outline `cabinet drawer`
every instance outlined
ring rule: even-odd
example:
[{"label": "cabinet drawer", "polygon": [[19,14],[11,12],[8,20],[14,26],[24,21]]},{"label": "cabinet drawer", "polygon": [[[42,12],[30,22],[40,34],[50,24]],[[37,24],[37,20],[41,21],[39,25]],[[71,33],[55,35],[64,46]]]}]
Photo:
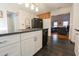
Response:
[{"label": "cabinet drawer", "polygon": [[0,48],[0,56],[19,56],[20,54],[20,43],[14,43],[16,44],[9,45],[5,47]]},{"label": "cabinet drawer", "polygon": [[5,45],[11,44],[17,42],[21,41],[20,40],[20,35],[19,34],[17,35],[12,35],[0,37],[0,47],[7,46]]},{"label": "cabinet drawer", "polygon": [[30,32],[26,33],[22,33],[21,36],[21,40],[25,40],[29,38],[34,36],[35,34],[32,33],[34,32]]},{"label": "cabinet drawer", "polygon": [[38,31],[35,31],[26,33],[22,33],[21,36],[21,40],[25,40],[27,38],[39,35],[40,34],[42,34],[42,30]]},{"label": "cabinet drawer", "polygon": [[36,36],[38,36],[42,35],[42,30],[34,32],[35,37]]}]

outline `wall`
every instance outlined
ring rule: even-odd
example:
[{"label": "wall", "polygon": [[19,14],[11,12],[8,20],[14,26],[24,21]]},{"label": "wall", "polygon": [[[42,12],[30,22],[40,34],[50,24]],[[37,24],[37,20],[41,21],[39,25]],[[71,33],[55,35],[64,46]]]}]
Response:
[{"label": "wall", "polygon": [[43,29],[49,28],[48,29],[48,36],[51,36],[51,18],[46,18],[48,19],[43,19]]},{"label": "wall", "polygon": [[51,11],[51,16],[63,14],[68,13],[71,11],[71,6],[67,7],[65,7],[57,9]]},{"label": "wall", "polygon": [[[6,28],[8,27],[7,22],[8,24],[7,19],[7,11],[8,11],[12,12],[17,13],[18,17],[17,21],[18,19],[18,23],[16,24],[18,24],[17,29],[24,29],[27,24],[27,26],[30,26],[31,28],[31,22],[30,22],[33,17],[35,17],[35,15],[34,14],[23,7],[22,7],[17,4],[13,4],[9,3],[11,4],[6,3],[8,4],[4,3],[2,4],[1,2],[0,7],[0,9],[3,13],[3,18],[0,19],[5,20],[5,24]],[[25,21],[26,21],[26,22],[25,23]],[[25,25],[25,24],[26,24],[26,25]]]},{"label": "wall", "polygon": [[58,22],[58,27],[63,27],[63,21],[68,21],[68,25],[69,25],[70,19],[70,13],[66,13],[64,14],[56,15],[51,17],[52,25],[53,28],[53,23],[56,22]]},{"label": "wall", "polygon": [[75,29],[79,29],[79,12],[78,14],[79,10],[79,3],[74,3],[72,7],[72,13],[73,11],[72,15],[72,19],[71,23],[72,21],[71,25],[71,29],[69,30],[73,31],[71,33],[71,38],[74,43],[75,41],[75,37],[76,33]]}]

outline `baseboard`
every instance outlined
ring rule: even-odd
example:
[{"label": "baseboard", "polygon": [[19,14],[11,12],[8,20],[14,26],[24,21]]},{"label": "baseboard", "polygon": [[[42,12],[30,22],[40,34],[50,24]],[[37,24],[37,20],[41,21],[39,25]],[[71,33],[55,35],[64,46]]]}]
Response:
[{"label": "baseboard", "polygon": [[43,46],[41,49],[36,52],[33,56],[36,56],[37,53],[43,49]]},{"label": "baseboard", "polygon": [[75,44],[75,42],[73,42],[70,40],[69,39],[70,43]]}]

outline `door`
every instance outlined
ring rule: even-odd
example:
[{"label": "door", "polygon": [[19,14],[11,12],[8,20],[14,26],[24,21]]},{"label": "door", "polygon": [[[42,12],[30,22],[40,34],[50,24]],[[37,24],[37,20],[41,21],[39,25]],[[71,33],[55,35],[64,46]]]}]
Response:
[{"label": "door", "polygon": [[22,56],[30,56],[34,55],[34,41],[32,37],[30,38],[26,38],[26,40],[23,40],[21,43],[22,52]]},{"label": "door", "polygon": [[18,26],[19,22],[18,19],[18,15],[16,13],[12,12],[7,12],[7,17],[8,25],[8,29],[9,31],[13,31],[19,28],[19,24]]},{"label": "door", "polygon": [[14,31],[14,23],[13,19],[12,14],[7,14],[8,24],[8,29],[12,31],[13,29]]}]

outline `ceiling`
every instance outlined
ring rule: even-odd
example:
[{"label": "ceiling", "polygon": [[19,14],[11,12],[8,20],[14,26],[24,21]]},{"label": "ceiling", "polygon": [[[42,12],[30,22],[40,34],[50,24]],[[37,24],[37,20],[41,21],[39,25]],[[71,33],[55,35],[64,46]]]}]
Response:
[{"label": "ceiling", "polygon": [[[35,14],[39,14],[51,11],[57,9],[65,7],[68,7],[72,5],[72,3],[31,3],[33,4],[40,9],[39,10],[37,13],[35,10],[31,10],[30,8],[25,8],[24,4],[22,4],[23,7],[30,12],[33,12]],[[21,5],[20,4],[20,6],[21,6]]]},{"label": "ceiling", "polygon": [[38,14],[42,13],[56,9],[60,8],[67,7],[72,5],[72,3],[35,3],[35,5],[39,7],[39,11],[36,13]]}]

